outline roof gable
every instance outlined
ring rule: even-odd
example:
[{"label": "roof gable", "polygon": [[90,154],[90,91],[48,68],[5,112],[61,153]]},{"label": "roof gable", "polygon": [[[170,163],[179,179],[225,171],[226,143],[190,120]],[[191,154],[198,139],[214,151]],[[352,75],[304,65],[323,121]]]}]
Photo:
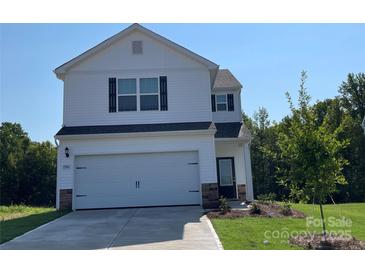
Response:
[{"label": "roof gable", "polygon": [[136,31],[140,32],[156,40],[174,50],[206,66],[211,72],[211,79],[213,84],[218,68],[218,65],[199,55],[169,40],[149,30],[138,24],[134,24],[113,36],[109,38],[92,48],[88,50],[55,69],[54,72],[58,78],[63,79],[63,75],[70,69],[77,64],[78,64],[99,52],[109,47],[121,39]]},{"label": "roof gable", "polygon": [[228,69],[220,69],[217,74],[214,84],[213,89],[219,91],[217,90],[237,89],[241,89],[242,87],[241,83],[240,83]]}]

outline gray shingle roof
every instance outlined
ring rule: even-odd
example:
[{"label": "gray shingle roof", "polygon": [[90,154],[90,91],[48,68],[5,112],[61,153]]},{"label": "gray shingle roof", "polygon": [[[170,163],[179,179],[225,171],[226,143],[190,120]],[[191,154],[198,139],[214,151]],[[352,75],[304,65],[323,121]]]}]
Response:
[{"label": "gray shingle roof", "polygon": [[235,138],[239,137],[239,135],[242,124],[241,122],[233,122],[229,123],[215,123],[215,128],[216,126],[217,131],[215,135],[215,138]]},{"label": "gray shingle roof", "polygon": [[242,88],[242,86],[241,84],[233,75],[228,69],[222,69],[218,71],[214,85],[213,89],[222,89],[229,88],[231,89]]},{"label": "gray shingle roof", "polygon": [[[56,136],[73,135],[105,134],[122,133],[152,132],[180,131],[193,130],[207,130],[213,128],[212,122],[193,122],[189,123],[175,123],[153,124],[144,124],[122,125],[113,125],[91,126],[81,126],[63,127],[57,132]],[[242,124],[241,122],[234,122],[232,123],[216,123],[214,124],[217,131],[214,138],[235,138],[239,137],[240,131]]]},{"label": "gray shingle roof", "polygon": [[143,124],[121,125],[110,125],[88,126],[81,126],[63,127],[57,132],[56,136],[65,135],[74,135],[97,134],[102,134],[125,133],[150,132],[176,131],[197,130],[208,130],[213,122],[191,122],[189,123],[174,123],[152,124]]}]

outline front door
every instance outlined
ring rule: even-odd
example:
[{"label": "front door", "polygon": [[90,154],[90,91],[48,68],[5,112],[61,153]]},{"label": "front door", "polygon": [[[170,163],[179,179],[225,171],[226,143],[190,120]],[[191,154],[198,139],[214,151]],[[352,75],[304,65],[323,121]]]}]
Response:
[{"label": "front door", "polygon": [[223,158],[217,158],[217,168],[218,178],[219,196],[222,196],[229,199],[236,198],[236,182],[235,177],[234,162],[234,158],[232,157],[225,157]]}]

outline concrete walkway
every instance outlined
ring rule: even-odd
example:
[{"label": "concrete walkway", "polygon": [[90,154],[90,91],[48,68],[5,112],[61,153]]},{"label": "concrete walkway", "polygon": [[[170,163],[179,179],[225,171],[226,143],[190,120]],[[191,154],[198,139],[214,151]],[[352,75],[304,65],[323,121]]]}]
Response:
[{"label": "concrete walkway", "polygon": [[210,223],[206,216],[202,216],[202,208],[193,206],[186,207],[170,207],[127,209],[91,210],[73,212],[54,221],[1,245],[0,249],[39,249],[43,250],[56,249],[160,249],[169,249],[173,250],[186,249],[190,250],[195,249],[205,250],[210,249],[221,249],[220,243]]}]

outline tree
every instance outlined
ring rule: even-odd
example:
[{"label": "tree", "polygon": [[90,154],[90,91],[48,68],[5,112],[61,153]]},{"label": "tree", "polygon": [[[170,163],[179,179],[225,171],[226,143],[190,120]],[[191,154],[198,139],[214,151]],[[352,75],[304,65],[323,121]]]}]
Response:
[{"label": "tree", "polygon": [[365,115],[365,73],[357,73],[359,74],[349,73],[345,82],[344,80],[339,88],[341,105],[344,109],[352,118],[347,124],[347,128],[345,132],[346,136],[350,139],[350,143],[344,152],[344,157],[348,160],[349,164],[344,171],[346,178],[349,183],[347,187],[343,188],[341,192],[345,193],[349,200],[358,202],[365,201],[365,137],[361,127],[361,123]]},{"label": "tree", "polygon": [[347,109],[351,111],[353,117],[361,123],[361,122],[365,115],[365,73],[361,73],[355,74],[350,72],[347,77],[347,81],[344,81],[339,88],[339,92],[342,96],[341,98],[344,105]]},{"label": "tree", "polygon": [[261,194],[276,193],[278,199],[282,199],[283,188],[276,183],[275,166],[278,164],[274,156],[273,152],[276,152],[278,147],[276,141],[276,126],[273,126],[269,119],[269,115],[267,111],[263,106],[258,111],[254,113],[254,119],[250,119],[247,115],[243,114],[243,120],[248,129],[250,130],[253,137],[251,144],[251,152],[252,172],[254,192],[256,197]]},{"label": "tree", "polygon": [[24,158],[22,169],[22,182],[19,187],[19,196],[22,197],[23,203],[35,205],[54,205],[55,201],[56,185],[56,161],[57,153],[55,148],[49,141],[40,143],[32,142]]},{"label": "tree", "polygon": [[280,132],[278,136],[278,143],[280,150],[280,157],[287,164],[287,168],[279,168],[277,173],[281,180],[281,184],[289,189],[291,198],[296,200],[305,201],[313,200],[319,203],[323,228],[323,236],[326,237],[326,231],[322,204],[326,202],[327,198],[337,190],[337,185],[347,183],[342,171],[347,162],[340,153],[348,144],[348,140],[339,138],[344,129],[344,123],[334,128],[331,122],[331,117],[327,114],[319,120],[313,107],[310,106],[310,97],[305,88],[305,83],[307,76],[305,72],[302,72],[299,92],[298,107],[296,108],[289,93],[286,93],[291,111],[291,116],[288,125],[288,130]]},{"label": "tree", "polygon": [[0,200],[0,204],[8,204],[18,199],[18,192],[19,184],[21,184],[21,177],[19,171],[22,165],[22,163],[25,154],[28,149],[30,142],[28,135],[23,130],[20,124],[4,122],[0,127]]},{"label": "tree", "polygon": [[20,124],[6,122],[1,124],[0,129],[0,172],[1,176],[0,181],[0,204],[17,204],[22,203],[30,205],[55,205],[56,172],[56,148],[49,142],[37,143],[39,142],[31,142],[26,132],[24,132]]}]

